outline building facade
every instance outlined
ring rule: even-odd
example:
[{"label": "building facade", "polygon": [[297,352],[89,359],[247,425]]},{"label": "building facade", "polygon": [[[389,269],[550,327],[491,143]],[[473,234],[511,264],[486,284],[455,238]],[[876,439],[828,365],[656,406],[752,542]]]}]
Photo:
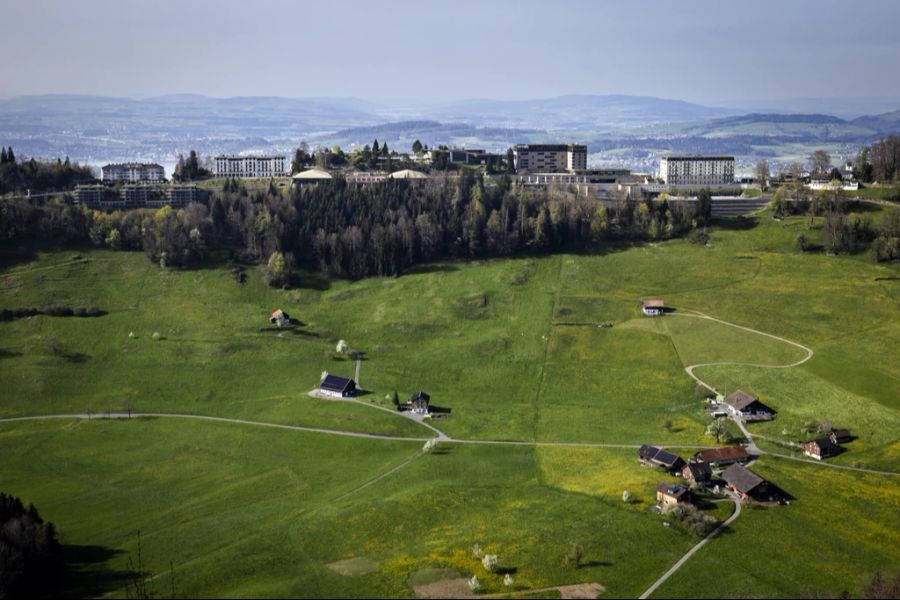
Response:
[{"label": "building facade", "polygon": [[156,183],[165,181],[165,174],[164,169],[161,165],[154,163],[143,163],[132,162],[128,163],[119,163],[107,164],[101,168],[102,178],[103,182],[125,182],[129,183],[148,182]]},{"label": "building facade", "polygon": [[659,176],[667,185],[731,185],[735,183],[735,160],[733,156],[693,155],[668,155],[660,158],[660,171]]},{"label": "building facade", "polygon": [[587,146],[576,144],[519,144],[514,147],[514,165],[517,172],[553,173],[558,172],[572,172],[587,169]]},{"label": "building facade", "polygon": [[214,158],[214,172],[216,177],[227,178],[258,178],[279,177],[287,175],[286,166],[286,158],[280,155],[262,156],[229,156],[221,155]]}]

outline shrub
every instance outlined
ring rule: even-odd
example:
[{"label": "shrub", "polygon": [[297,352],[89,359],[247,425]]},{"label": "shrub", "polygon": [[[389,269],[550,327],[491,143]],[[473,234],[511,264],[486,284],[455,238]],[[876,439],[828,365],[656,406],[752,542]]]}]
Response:
[{"label": "shrub", "polygon": [[499,559],[497,555],[493,554],[485,554],[482,559],[482,564],[487,571],[494,574],[499,567]]},{"label": "shrub", "polygon": [[477,577],[473,575],[473,577],[468,581],[468,585],[470,589],[474,592],[478,592],[481,588],[481,584]]}]

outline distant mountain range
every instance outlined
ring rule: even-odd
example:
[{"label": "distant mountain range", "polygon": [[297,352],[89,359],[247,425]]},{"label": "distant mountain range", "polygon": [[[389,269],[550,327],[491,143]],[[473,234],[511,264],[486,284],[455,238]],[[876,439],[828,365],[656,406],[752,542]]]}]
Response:
[{"label": "distant mountain range", "polygon": [[116,160],[156,160],[171,169],[179,154],[195,149],[205,156],[217,153],[262,152],[290,153],[302,139],[314,146],[338,143],[345,147],[370,143],[375,137],[398,150],[407,150],[416,138],[429,145],[446,144],[502,150],[517,142],[587,142],[594,164],[618,164],[649,171],[662,151],[733,153],[746,164],[764,156],[775,161],[800,160],[811,146],[824,147],[837,157],[850,157],[860,146],[900,130],[900,111],[847,119],[825,114],[744,113],[738,109],[704,106],[683,101],[639,96],[607,95],[573,95],[522,101],[470,100],[442,104],[415,102],[402,106],[348,98],[306,98],[254,97],[218,98],[183,93],[139,100],[94,96],[62,95],[31,96],[0,100],[0,145],[15,147],[17,154],[44,157],[68,156],[74,160],[96,164]]}]

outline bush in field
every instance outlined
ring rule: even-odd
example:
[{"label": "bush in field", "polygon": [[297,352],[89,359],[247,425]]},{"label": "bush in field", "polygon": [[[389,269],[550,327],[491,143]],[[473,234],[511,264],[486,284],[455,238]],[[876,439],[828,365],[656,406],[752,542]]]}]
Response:
[{"label": "bush in field", "polygon": [[487,571],[491,573],[495,573],[499,567],[499,559],[497,555],[493,554],[485,554],[482,559],[482,564]]}]

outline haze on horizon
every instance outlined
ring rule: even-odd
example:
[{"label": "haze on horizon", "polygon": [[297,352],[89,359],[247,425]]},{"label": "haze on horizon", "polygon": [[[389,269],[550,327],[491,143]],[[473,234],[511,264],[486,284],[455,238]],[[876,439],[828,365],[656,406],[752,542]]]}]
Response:
[{"label": "haze on horizon", "polygon": [[191,2],[87,0],[76,5],[41,0],[6,4],[0,24],[0,44],[7,59],[0,66],[0,97],[53,93],[104,95],[138,98],[181,92],[218,96],[352,97],[378,101],[452,101],[470,98],[524,99],[572,94],[628,94],[675,98],[707,105],[741,105],[804,98],[844,98],[890,102],[900,99],[897,59],[900,55],[900,3],[882,0],[855,4],[830,0],[783,2],[769,0],[741,3],[668,1],[651,3],[570,1],[559,3],[514,1],[430,3],[401,0],[378,4],[354,0],[339,4],[264,0],[253,4],[204,0]]}]

